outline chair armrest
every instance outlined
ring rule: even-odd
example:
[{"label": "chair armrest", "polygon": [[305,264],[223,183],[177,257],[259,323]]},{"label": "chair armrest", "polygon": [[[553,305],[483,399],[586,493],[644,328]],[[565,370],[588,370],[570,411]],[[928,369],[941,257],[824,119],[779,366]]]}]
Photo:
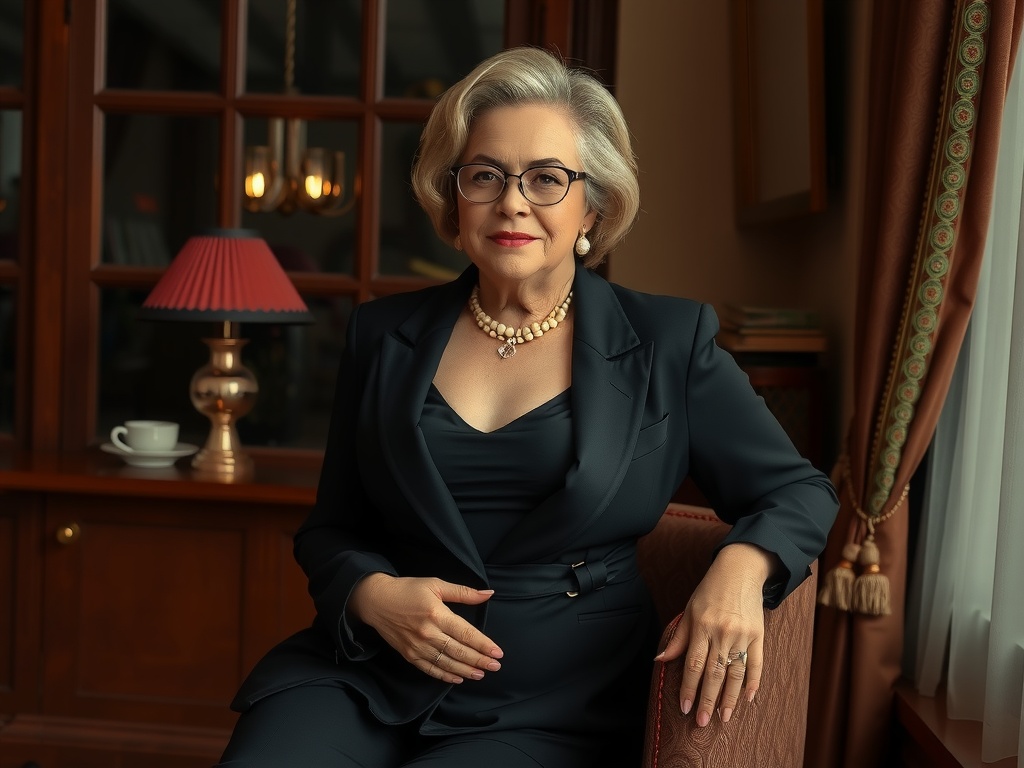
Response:
[{"label": "chair armrest", "polygon": [[[752,704],[741,699],[729,723],[724,724],[715,716],[706,728],[696,727],[695,710],[683,717],[678,702],[684,660],[655,664],[649,698],[643,768],[706,768],[743,766],[751,768],[800,768],[803,762],[816,588],[815,567],[811,576],[776,608],[765,612],[764,665],[760,688]],[[640,570],[651,589],[659,615],[667,624],[676,619],[713,559],[714,549],[730,529],[708,509],[672,504],[654,531],[640,541]],[[662,637],[662,646],[667,641],[668,627]]]}]

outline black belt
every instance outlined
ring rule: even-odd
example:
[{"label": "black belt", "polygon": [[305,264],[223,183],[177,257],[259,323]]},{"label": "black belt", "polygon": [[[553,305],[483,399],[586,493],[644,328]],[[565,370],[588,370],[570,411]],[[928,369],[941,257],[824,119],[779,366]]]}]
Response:
[{"label": "black belt", "polygon": [[623,581],[638,575],[635,544],[631,542],[607,550],[590,553],[580,562],[569,564],[554,563],[546,564],[485,565],[489,586],[495,590],[494,599],[524,599],[562,594],[571,597],[578,597],[600,589],[616,580]]}]

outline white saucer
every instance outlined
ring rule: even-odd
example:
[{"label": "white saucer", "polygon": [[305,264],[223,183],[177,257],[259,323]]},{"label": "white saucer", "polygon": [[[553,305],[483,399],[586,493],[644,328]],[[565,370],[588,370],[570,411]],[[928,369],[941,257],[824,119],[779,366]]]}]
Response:
[{"label": "white saucer", "polygon": [[173,449],[166,451],[143,451],[127,452],[116,445],[108,442],[100,446],[102,451],[119,456],[130,466],[144,468],[158,468],[171,467],[178,458],[191,455],[199,450],[198,446],[186,443],[178,443]]}]

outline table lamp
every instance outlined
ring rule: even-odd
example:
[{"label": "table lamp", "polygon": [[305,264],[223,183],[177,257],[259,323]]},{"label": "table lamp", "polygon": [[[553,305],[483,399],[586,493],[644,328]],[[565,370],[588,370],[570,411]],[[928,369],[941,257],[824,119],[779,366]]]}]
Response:
[{"label": "table lamp", "polygon": [[252,459],[243,450],[235,425],[236,421],[252,409],[259,391],[254,374],[241,363],[241,349],[248,341],[239,337],[239,322],[308,323],[314,319],[266,242],[253,230],[220,230],[190,238],[148,296],[138,314],[139,319],[191,321],[212,321],[221,324],[222,336],[202,339],[210,350],[210,361],[196,372],[191,380],[190,395],[193,406],[211,420],[211,431],[204,446],[193,459],[192,466],[201,476],[228,482],[248,478],[252,471]]}]

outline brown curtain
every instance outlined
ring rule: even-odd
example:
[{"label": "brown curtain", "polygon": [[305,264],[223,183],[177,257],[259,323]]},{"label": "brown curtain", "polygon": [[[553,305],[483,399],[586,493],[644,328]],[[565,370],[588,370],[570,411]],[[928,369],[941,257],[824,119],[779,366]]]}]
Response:
[{"label": "brown curtain", "polygon": [[863,238],[858,286],[853,412],[842,455],[832,475],[842,499],[839,516],[822,559],[825,584],[816,622],[806,764],[810,768],[867,768],[884,764],[892,712],[894,686],[901,673],[908,529],[905,501],[910,480],[930,443],[974,301],[989,215],[1003,103],[1024,15],[1024,0],[873,0]]}]

